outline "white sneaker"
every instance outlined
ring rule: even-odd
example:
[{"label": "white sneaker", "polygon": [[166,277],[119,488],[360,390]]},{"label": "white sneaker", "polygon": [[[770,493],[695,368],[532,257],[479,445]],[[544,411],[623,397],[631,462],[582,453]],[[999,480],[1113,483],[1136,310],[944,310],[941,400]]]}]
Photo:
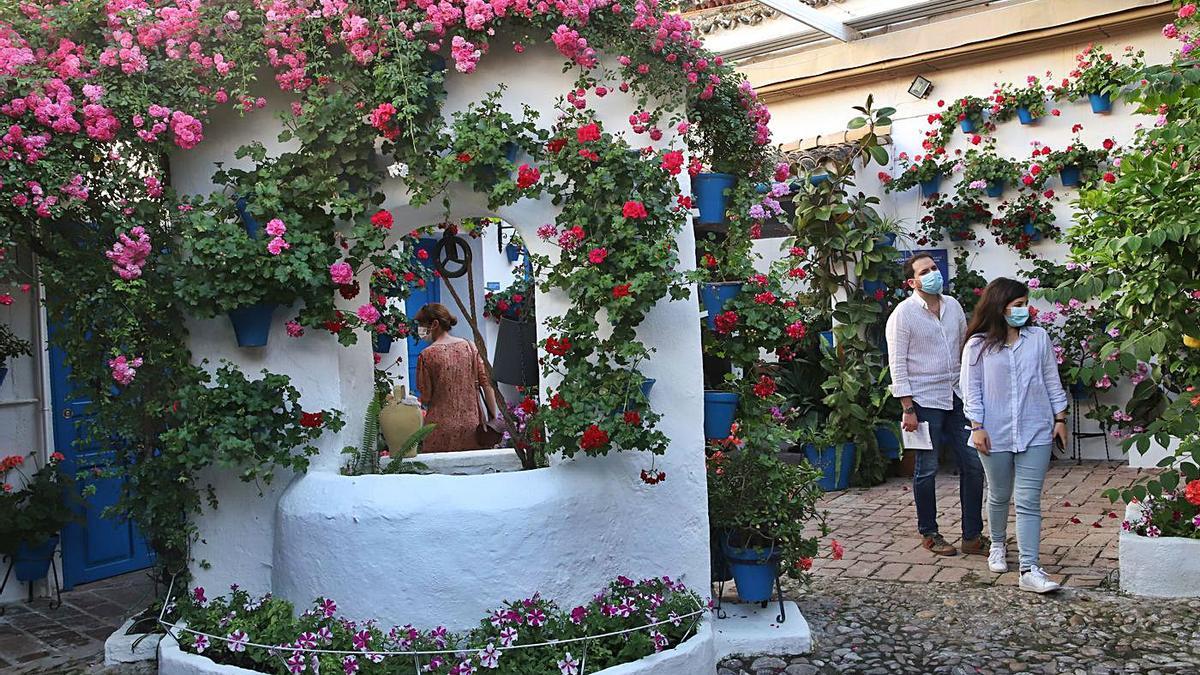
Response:
[{"label": "white sneaker", "polygon": [[1048,593],[1059,590],[1061,586],[1049,578],[1043,569],[1037,566],[1033,566],[1030,570],[1020,575],[1019,580],[1019,586],[1020,590],[1029,591],[1041,594]]},{"label": "white sneaker", "polygon": [[989,570],[995,573],[1004,573],[1008,571],[1007,556],[1006,547],[1002,544],[999,545],[993,544],[990,550],[988,558],[988,566]]}]

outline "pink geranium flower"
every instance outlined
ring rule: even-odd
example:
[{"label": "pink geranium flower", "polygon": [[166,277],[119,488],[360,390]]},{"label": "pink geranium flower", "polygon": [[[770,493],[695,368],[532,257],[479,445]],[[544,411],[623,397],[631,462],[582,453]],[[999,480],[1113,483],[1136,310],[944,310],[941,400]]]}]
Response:
[{"label": "pink geranium flower", "polygon": [[336,284],[341,285],[345,285],[351,283],[353,279],[353,269],[347,262],[339,262],[332,265],[329,268],[332,281]]}]

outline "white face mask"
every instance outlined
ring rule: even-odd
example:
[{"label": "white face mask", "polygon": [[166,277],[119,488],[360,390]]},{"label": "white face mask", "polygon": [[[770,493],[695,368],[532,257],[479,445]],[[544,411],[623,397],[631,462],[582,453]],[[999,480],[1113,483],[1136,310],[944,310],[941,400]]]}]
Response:
[{"label": "white face mask", "polygon": [[428,341],[430,333],[430,328],[427,326],[418,326],[417,334],[419,339]]}]

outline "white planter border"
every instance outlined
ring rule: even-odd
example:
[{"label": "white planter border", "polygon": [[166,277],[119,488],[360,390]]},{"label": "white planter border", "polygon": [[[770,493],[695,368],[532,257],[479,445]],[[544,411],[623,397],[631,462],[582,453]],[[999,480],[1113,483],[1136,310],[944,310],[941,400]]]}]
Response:
[{"label": "white planter border", "polygon": [[1200,597],[1200,540],[1180,537],[1162,537],[1152,538],[1122,531],[1119,541],[1120,590],[1133,595],[1168,598]]},{"label": "white planter border", "polygon": [[130,634],[125,633],[134,625],[134,618],[129,618],[105,640],[104,649],[104,665],[109,666],[125,663],[133,663],[154,660],[159,641],[165,636],[159,634],[140,633]]},{"label": "white planter border", "polygon": [[[645,657],[637,661],[618,665],[599,671],[593,675],[694,675],[711,671],[717,662],[711,618],[705,618],[695,633],[680,645],[672,649]],[[262,675],[262,673],[230,665],[218,664],[205,656],[184,652],[174,638],[167,636],[159,642],[159,675]]]}]

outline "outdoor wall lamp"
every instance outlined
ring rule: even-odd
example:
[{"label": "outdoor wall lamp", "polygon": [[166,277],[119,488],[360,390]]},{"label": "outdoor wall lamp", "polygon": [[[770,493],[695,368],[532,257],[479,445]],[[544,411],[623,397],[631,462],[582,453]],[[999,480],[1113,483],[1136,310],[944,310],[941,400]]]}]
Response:
[{"label": "outdoor wall lamp", "polygon": [[928,96],[933,87],[933,83],[929,80],[921,75],[917,75],[908,88],[908,93],[919,99],[923,99]]}]

